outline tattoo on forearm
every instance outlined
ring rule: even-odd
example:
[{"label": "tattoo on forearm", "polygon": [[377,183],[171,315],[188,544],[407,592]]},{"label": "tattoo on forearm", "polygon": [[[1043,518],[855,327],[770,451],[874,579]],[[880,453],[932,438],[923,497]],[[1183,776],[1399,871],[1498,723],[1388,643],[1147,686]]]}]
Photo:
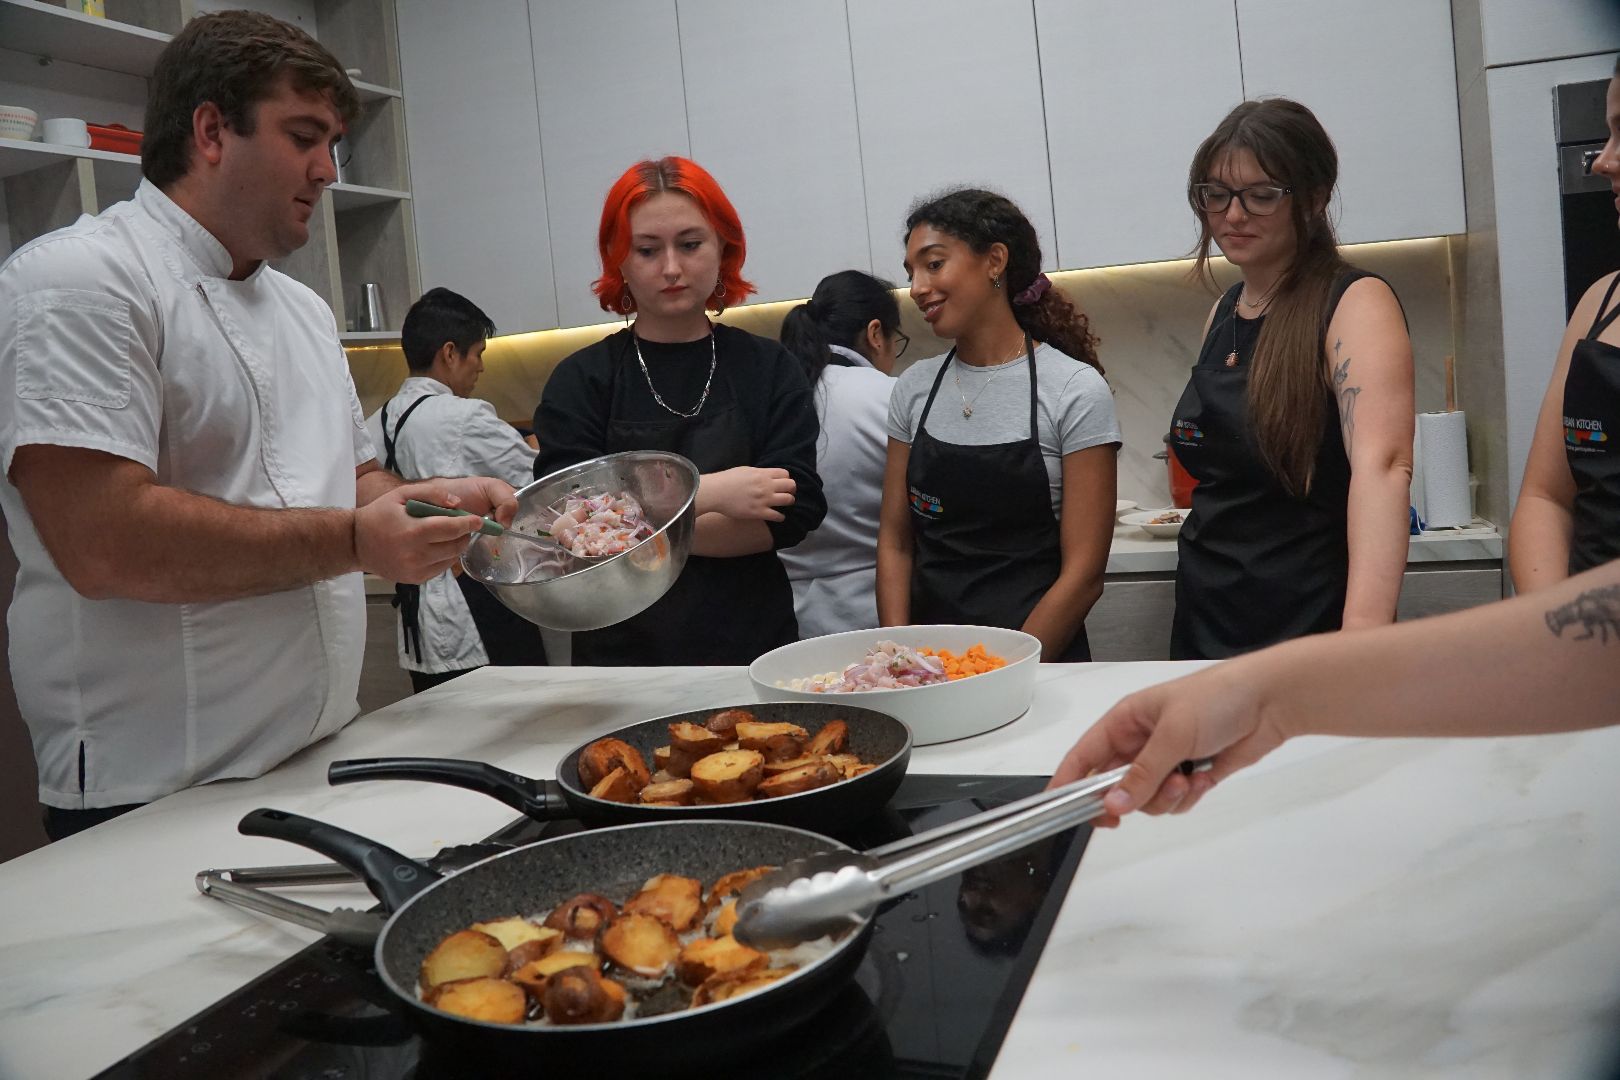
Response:
[{"label": "tattoo on forearm", "polygon": [[1585,591],[1572,602],[1545,612],[1545,620],[1553,635],[1561,637],[1565,628],[1578,625],[1585,631],[1575,636],[1571,640],[1585,640],[1597,636],[1602,644],[1607,644],[1613,631],[1616,641],[1620,643],[1620,585]]},{"label": "tattoo on forearm", "polygon": [[[1333,382],[1341,418],[1347,454],[1353,445],[1355,404],[1362,388],[1346,385],[1351,358],[1347,356],[1334,369]],[[1343,340],[1336,340],[1334,344],[1334,354],[1337,361]]]}]

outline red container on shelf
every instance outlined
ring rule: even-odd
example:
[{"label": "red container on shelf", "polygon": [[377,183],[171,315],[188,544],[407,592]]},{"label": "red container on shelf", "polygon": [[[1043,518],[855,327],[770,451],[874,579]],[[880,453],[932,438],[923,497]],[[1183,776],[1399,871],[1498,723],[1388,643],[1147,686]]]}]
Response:
[{"label": "red container on shelf", "polygon": [[133,131],[122,125],[116,124],[107,125],[87,124],[91,149],[139,155],[143,132]]}]

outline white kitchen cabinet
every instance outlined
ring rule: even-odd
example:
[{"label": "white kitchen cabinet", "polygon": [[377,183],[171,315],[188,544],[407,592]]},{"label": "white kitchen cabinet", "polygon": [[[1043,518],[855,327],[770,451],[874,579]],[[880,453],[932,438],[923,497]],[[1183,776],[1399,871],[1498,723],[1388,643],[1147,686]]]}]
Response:
[{"label": "white kitchen cabinet", "polygon": [[483,308],[502,333],[557,326],[557,294],[554,286],[527,0],[481,0],[474,18],[462,7],[433,0],[398,0],[401,71],[410,133],[409,154],[412,188],[417,210],[417,237],[424,289],[443,285]]},{"label": "white kitchen cabinet", "polygon": [[597,237],[603,201],[611,184],[631,165],[642,159],[690,153],[683,89],[682,64],[675,0],[591,0],[587,3],[564,3],[530,0],[533,57],[550,224],[550,246],[560,324],[566,326],[599,323],[615,317],[601,309],[589,285],[601,274]]},{"label": "white kitchen cabinet", "polygon": [[677,0],[691,156],[717,178],[736,208],[747,235],[748,255],[744,273],[758,288],[754,302],[808,297],[823,275],[848,268],[870,271],[871,263],[845,0],[795,0],[792,21],[764,16],[755,0]]},{"label": "white kitchen cabinet", "polygon": [[1172,19],[1157,5],[1120,4],[1115,0],[1035,0],[1059,265],[1066,269],[1184,258],[1198,237],[1197,225],[1186,199],[1187,170],[1198,145],[1230,109],[1244,99],[1236,20],[1232,0],[1179,0]]},{"label": "white kitchen cabinet", "polygon": [[1443,0],[1236,0],[1245,95],[1251,99],[1275,94],[1294,98],[1312,109],[1337,145],[1340,167],[1339,236],[1344,243],[1461,233],[1465,228],[1456,84],[1449,3]]},{"label": "white kitchen cabinet", "polygon": [[947,188],[976,185],[999,191],[1016,202],[1037,229],[1046,269],[1056,268],[1051,190],[1033,8],[1029,0],[889,0],[849,3],[848,8],[868,224],[875,273],[903,282],[903,229],[907,210],[918,198]]},{"label": "white kitchen cabinet", "polygon": [[1488,67],[1582,56],[1620,50],[1620,5],[1613,0],[1559,0],[1555,4],[1544,0],[1462,0],[1477,7],[1483,35],[1484,65]]}]

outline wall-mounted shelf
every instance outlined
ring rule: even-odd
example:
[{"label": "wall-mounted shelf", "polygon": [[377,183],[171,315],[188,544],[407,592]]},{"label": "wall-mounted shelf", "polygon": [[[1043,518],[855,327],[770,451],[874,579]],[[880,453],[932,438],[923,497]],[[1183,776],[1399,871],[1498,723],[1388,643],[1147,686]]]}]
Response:
[{"label": "wall-mounted shelf", "polygon": [[138,169],[140,160],[134,155],[84,148],[0,138],[0,179],[35,170],[60,161],[80,158],[100,162],[117,163]]},{"label": "wall-mounted shelf", "polygon": [[340,342],[345,345],[372,345],[397,343],[400,339],[400,331],[370,331],[368,332],[346,332],[339,335]]},{"label": "wall-mounted shelf", "polygon": [[345,183],[331,185],[328,190],[334,209],[340,212],[365,206],[411,199],[411,194],[406,191]]},{"label": "wall-mounted shelf", "polygon": [[362,103],[367,103],[392,98],[401,98],[403,93],[399,90],[356,79],[351,81]]},{"label": "wall-mounted shelf", "polygon": [[31,0],[0,0],[0,39],[5,48],[40,57],[144,77],[150,75],[158,55],[169,40],[169,35],[143,27],[69,11],[62,6]]}]

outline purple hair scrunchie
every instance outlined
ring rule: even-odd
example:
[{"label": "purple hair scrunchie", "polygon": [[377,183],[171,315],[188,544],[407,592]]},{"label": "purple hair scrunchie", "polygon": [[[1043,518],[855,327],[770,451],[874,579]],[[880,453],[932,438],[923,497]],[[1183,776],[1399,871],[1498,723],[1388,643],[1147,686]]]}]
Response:
[{"label": "purple hair scrunchie", "polygon": [[1026,306],[1038,303],[1051,287],[1052,283],[1044,272],[1037,275],[1031,284],[1016,294],[1012,300],[1013,305]]}]

